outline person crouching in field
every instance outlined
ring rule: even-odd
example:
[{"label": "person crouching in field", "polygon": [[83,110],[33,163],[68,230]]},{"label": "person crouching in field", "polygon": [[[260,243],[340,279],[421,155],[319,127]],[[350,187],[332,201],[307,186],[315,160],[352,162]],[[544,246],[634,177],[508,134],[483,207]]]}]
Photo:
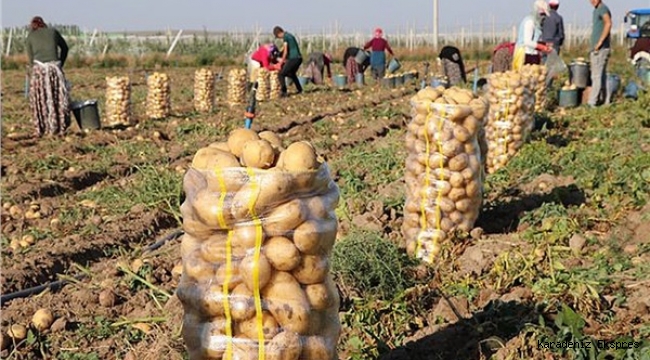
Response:
[{"label": "person crouching in field", "polygon": [[357,64],[356,57],[359,52],[364,51],[363,49],[356,47],[350,47],[345,50],[343,58],[343,65],[345,68],[347,79],[348,84],[353,84],[356,80],[356,75],[359,73],[364,73],[367,67],[370,66],[370,57],[366,56],[362,64]]},{"label": "person crouching in field", "polygon": [[26,41],[26,46],[30,65],[32,65],[29,94],[29,99],[36,136],[41,137],[45,134],[64,134],[70,122],[69,107],[69,95],[62,69],[65,63],[68,53],[67,43],[56,29],[48,27],[39,15],[32,19],[30,26],[31,30]]},{"label": "person crouching in field", "polygon": [[280,65],[277,61],[280,54],[278,49],[275,44],[270,43],[261,45],[248,59],[249,87],[250,88],[257,80],[259,68],[263,68],[270,71],[280,69]]},{"label": "person crouching in field", "polygon": [[308,57],[305,69],[305,76],[311,79],[314,84],[319,85],[323,84],[325,74],[325,70],[327,70],[327,78],[331,79],[332,76],[331,69],[332,56],[328,53],[318,52],[312,52]]},{"label": "person crouching in field", "polygon": [[439,59],[441,60],[443,73],[448,78],[450,86],[455,86],[467,82],[464,63],[459,48],[452,46],[444,46],[439,54]]}]

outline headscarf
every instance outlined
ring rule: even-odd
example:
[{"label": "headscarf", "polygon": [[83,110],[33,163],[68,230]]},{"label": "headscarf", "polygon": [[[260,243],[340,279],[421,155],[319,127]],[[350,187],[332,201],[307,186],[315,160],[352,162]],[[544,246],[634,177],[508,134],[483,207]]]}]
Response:
[{"label": "headscarf", "polygon": [[36,30],[40,28],[44,28],[47,27],[42,17],[38,16],[34,16],[31,21],[30,26],[32,30]]},{"label": "headscarf", "polygon": [[533,12],[532,14],[536,24],[536,26],[541,26],[542,19],[546,16],[548,16],[550,11],[547,2],[544,0],[535,0],[534,4],[533,5]]},{"label": "headscarf", "polygon": [[383,30],[379,27],[374,30],[374,37],[377,38],[381,38],[383,35]]}]

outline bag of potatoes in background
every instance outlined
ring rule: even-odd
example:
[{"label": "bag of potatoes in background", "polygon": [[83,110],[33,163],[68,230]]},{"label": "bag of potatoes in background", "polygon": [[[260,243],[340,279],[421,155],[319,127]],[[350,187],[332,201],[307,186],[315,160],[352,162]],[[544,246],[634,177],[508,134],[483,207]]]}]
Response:
[{"label": "bag of potatoes in background", "polygon": [[243,104],[246,100],[246,69],[233,69],[229,71],[228,79],[227,100],[230,105]]},{"label": "bag of potatoes in background", "polygon": [[169,116],[171,111],[170,88],[170,81],[168,75],[164,73],[155,72],[147,77],[147,84],[148,90],[146,100],[146,114],[149,119],[161,119]]},{"label": "bag of potatoes in background", "polygon": [[276,134],[269,132],[258,133],[247,129],[235,129],[226,142],[214,143],[197,151],[182,184],[186,197],[181,209],[185,234],[181,246],[183,272],[177,294],[184,307],[183,336],[191,359],[222,359],[337,360],[336,348],[341,327],[338,315],[340,303],[338,291],[330,273],[329,258],[337,235],[338,223],[335,213],[339,200],[339,187],[332,181],[327,164],[319,161],[313,147],[308,142],[295,142],[284,148],[282,141]]},{"label": "bag of potatoes in background", "polygon": [[281,85],[279,77],[279,71],[271,71],[270,74],[269,85],[270,83],[270,99],[274,100],[275,99],[279,99],[281,96]]},{"label": "bag of potatoes in background", "polygon": [[488,103],[483,99],[474,97],[471,91],[454,87],[448,89],[427,87],[418,92],[411,100],[413,118],[407,127],[406,144],[408,153],[405,172],[406,192],[406,202],[404,210],[404,222],[402,228],[406,243],[407,252],[428,263],[433,263],[443,244],[452,238],[457,230],[470,232],[473,228],[482,204],[483,169],[479,139],[479,135],[488,111]]},{"label": "bag of potatoes in background", "polygon": [[535,101],[531,88],[531,82],[529,78],[513,71],[492,74],[488,79],[489,87],[487,96],[490,105],[485,130],[485,135],[488,148],[486,162],[487,173],[491,174],[506,166],[509,160],[516,155],[519,150],[527,140],[533,128],[534,122],[533,114]]},{"label": "bag of potatoes in background", "polygon": [[215,75],[213,71],[209,69],[204,68],[195,71],[194,84],[194,100],[193,98],[195,112],[210,112],[213,110],[215,101]]},{"label": "bag of potatoes in background", "polygon": [[106,82],[107,86],[106,91],[106,108],[105,110],[108,125],[123,124],[129,124],[131,121],[131,84],[128,76],[118,76],[114,77],[106,77]]},{"label": "bag of potatoes in background", "polygon": [[268,101],[270,98],[271,85],[270,82],[270,71],[264,68],[259,68],[258,73],[257,79],[258,87],[256,93],[256,101]]}]

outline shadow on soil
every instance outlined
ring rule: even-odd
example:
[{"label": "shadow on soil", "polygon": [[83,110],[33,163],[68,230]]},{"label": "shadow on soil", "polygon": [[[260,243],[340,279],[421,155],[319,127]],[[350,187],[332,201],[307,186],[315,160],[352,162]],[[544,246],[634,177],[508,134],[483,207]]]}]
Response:
[{"label": "shadow on soil", "polygon": [[508,200],[492,202],[484,207],[483,211],[478,220],[476,226],[481,227],[486,234],[502,234],[511,232],[516,230],[519,225],[520,219],[524,213],[538,208],[545,203],[552,203],[561,204],[566,207],[573,206],[578,206],[584,203],[586,199],[583,191],[574,184],[554,188],[551,192],[544,194],[527,194],[520,191],[522,190],[515,190]]},{"label": "shadow on soil", "polygon": [[511,339],[517,336],[527,324],[537,323],[540,315],[532,305],[512,301],[506,303],[499,301],[492,301],[482,310],[475,313],[469,318],[437,330],[430,334],[392,350],[378,359],[383,360],[430,360],[445,359],[472,360],[482,358],[488,358]]}]

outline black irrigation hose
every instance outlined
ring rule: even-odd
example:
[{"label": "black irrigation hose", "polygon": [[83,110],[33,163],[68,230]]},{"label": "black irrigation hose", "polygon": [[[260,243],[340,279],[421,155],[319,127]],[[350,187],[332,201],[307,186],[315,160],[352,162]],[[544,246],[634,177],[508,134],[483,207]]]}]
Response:
[{"label": "black irrigation hose", "polygon": [[[55,291],[59,290],[64,286],[74,280],[80,280],[86,277],[86,274],[79,274],[70,279],[71,280],[66,279],[54,281],[47,284],[40,285],[1,296],[0,299],[0,305],[3,305],[7,302],[19,298],[25,298],[44,291],[48,289]],[[144,248],[144,253],[156,250],[168,242],[180,237],[184,233],[182,229],[177,229],[160,240]]]}]

